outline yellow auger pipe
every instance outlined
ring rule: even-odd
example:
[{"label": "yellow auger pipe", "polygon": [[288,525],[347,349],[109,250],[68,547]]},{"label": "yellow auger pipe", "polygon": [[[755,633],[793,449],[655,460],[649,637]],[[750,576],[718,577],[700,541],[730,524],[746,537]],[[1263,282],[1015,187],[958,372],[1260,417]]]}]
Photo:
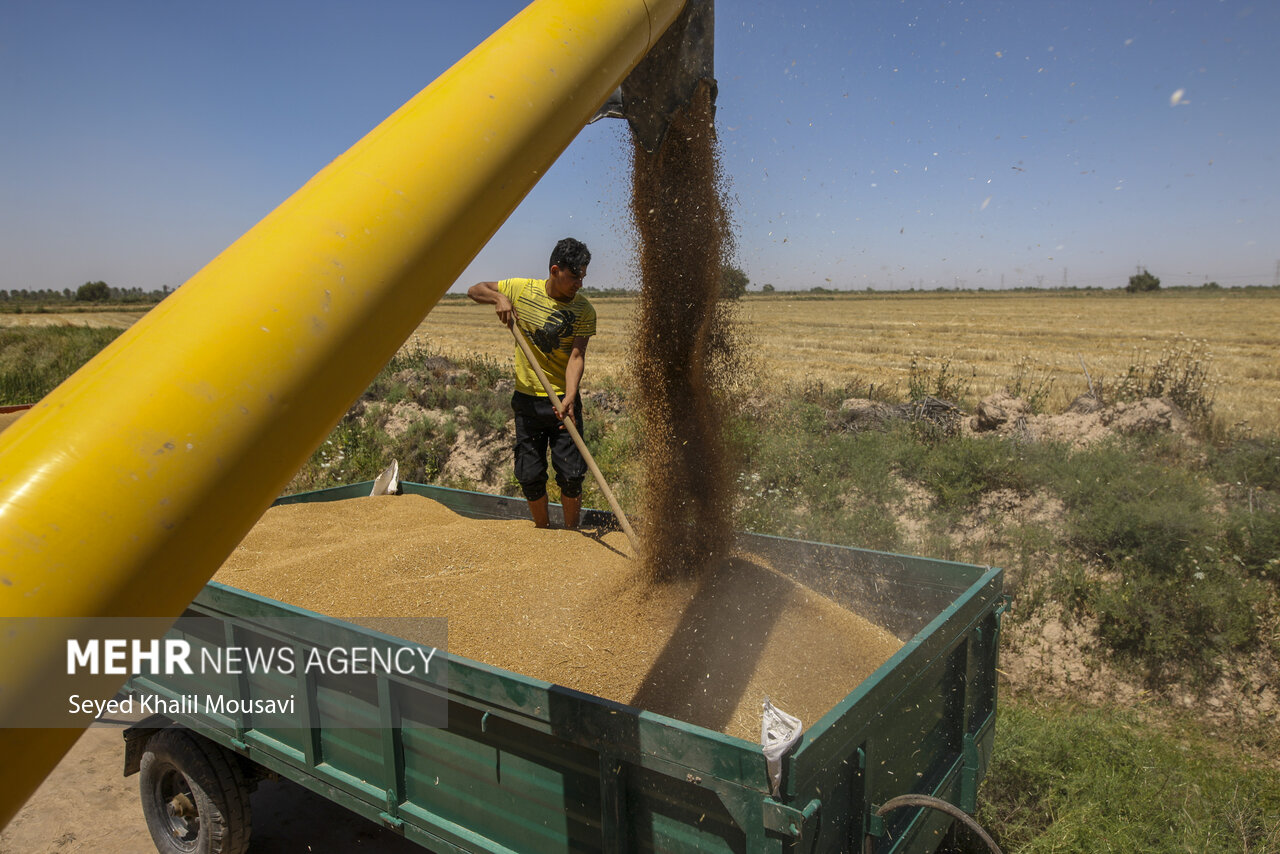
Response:
[{"label": "yellow auger pipe", "polygon": [[[43,631],[41,617],[178,616],[337,421],[599,107],[680,13],[685,0],[537,0],[343,154],[0,436],[0,661],[0,727],[49,674],[65,666],[65,651]],[[18,730],[0,728],[0,827],[7,822],[80,734],[76,729]]]}]

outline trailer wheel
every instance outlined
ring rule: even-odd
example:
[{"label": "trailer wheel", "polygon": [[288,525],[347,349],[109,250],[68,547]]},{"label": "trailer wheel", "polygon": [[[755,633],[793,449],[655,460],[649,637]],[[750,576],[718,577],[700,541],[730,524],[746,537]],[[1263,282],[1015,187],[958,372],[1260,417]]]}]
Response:
[{"label": "trailer wheel", "polygon": [[157,733],[149,742],[140,762],[140,794],[147,827],[160,854],[242,854],[248,849],[251,827],[248,787],[239,763],[216,744],[179,728],[170,728]]}]

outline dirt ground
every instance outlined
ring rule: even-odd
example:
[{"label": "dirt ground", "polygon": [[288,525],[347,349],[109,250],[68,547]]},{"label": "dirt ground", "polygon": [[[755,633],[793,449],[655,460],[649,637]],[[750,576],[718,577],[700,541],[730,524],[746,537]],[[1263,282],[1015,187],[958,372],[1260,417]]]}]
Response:
[{"label": "dirt ground", "polygon": [[[0,832],[0,854],[155,854],[141,810],[137,776],[123,777],[123,729],[118,726],[96,726],[88,729],[5,829]],[[293,783],[264,781],[251,798],[253,828],[251,854],[294,854],[359,851],[382,854],[421,854],[424,850],[392,832],[326,800]]]}]

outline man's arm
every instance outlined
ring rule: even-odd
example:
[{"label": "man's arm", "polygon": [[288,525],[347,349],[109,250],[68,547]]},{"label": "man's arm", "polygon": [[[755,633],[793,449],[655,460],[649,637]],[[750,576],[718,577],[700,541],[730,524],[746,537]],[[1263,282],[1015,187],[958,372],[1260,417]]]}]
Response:
[{"label": "man's arm", "polygon": [[572,347],[566,367],[565,378],[565,392],[561,402],[561,409],[556,413],[562,420],[567,415],[571,415],[574,402],[578,395],[580,382],[584,373],[585,363],[585,354],[590,338],[583,336],[575,336]]},{"label": "man's arm", "polygon": [[509,299],[498,289],[498,282],[479,282],[468,289],[468,296],[475,302],[494,305],[497,316],[504,326],[510,326],[515,317],[514,307]]}]

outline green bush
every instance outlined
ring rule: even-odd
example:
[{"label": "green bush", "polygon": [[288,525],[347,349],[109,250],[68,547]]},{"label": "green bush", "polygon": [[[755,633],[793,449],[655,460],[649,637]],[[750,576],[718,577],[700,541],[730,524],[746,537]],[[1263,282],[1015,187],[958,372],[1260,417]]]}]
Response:
[{"label": "green bush", "polygon": [[1233,513],[1224,519],[1213,512],[1208,487],[1194,471],[1143,458],[1143,449],[1133,444],[1113,443],[1077,453],[1055,466],[1056,488],[1070,512],[1067,519],[1068,541],[1099,564],[1103,573],[1073,572],[1054,580],[1055,594],[1072,613],[1089,613],[1097,620],[1099,641],[1120,663],[1153,684],[1182,680],[1201,686],[1216,675],[1227,655],[1255,648],[1263,640],[1259,614],[1266,606],[1266,592],[1257,583],[1277,535],[1264,515],[1242,520]]},{"label": "green bush", "polygon": [[911,353],[908,371],[908,392],[910,401],[920,401],[927,397],[933,397],[954,403],[960,403],[969,395],[973,370],[967,379],[952,367],[952,358],[948,356],[936,361],[926,358],[918,353]]},{"label": "green bush", "polygon": [[1251,576],[1280,588],[1280,509],[1271,506],[1257,509],[1240,507],[1232,509],[1223,520],[1224,559],[1238,565]]},{"label": "green bush", "polygon": [[438,477],[447,461],[450,448],[456,436],[456,427],[450,419],[438,426],[424,418],[414,423],[391,446],[388,456],[399,460],[401,468],[401,478],[412,482],[431,483]]},{"label": "green bush", "polygon": [[1127,291],[1137,293],[1155,291],[1160,289],[1160,279],[1145,269],[1140,273],[1129,277],[1128,284],[1126,288]]},{"label": "green bush", "polygon": [[327,439],[313,455],[309,467],[313,470],[305,488],[323,488],[329,486],[374,479],[390,462],[383,455],[381,446],[374,431],[363,427],[358,419],[348,417],[343,419]]},{"label": "green bush", "polygon": [[[607,412],[589,398],[584,403],[584,424],[583,437],[616,499],[626,512],[637,506],[643,469],[638,428],[632,418]],[[589,476],[584,480],[583,506],[608,509],[608,501],[599,490],[594,478]]]},{"label": "green bush", "polygon": [[505,404],[498,404],[490,399],[482,399],[474,404],[470,410],[470,425],[480,439],[484,439],[498,433],[504,433],[510,416],[510,407]]},{"label": "green bush", "polygon": [[[462,426],[469,426],[482,438],[504,429],[509,413],[508,396],[491,388],[500,374],[496,361],[482,357],[470,357],[454,361],[421,346],[400,350],[376,376],[365,393],[285,489],[288,493],[372,479],[394,460],[399,462],[401,480],[427,483],[436,482]],[[447,413],[443,421],[422,416],[393,439],[384,430],[392,405],[410,400],[425,408],[441,409]],[[464,425],[459,425],[452,412],[459,405],[465,406],[469,414]]]},{"label": "green bush", "polygon": [[77,289],[75,297],[76,301],[83,301],[102,302],[111,298],[111,289],[104,281],[96,281],[94,282],[87,282],[83,284]]},{"label": "green bush", "polygon": [[807,379],[798,391],[797,396],[806,403],[818,405],[833,412],[838,412],[842,403],[851,398],[862,398],[870,400],[887,401],[893,398],[895,389],[884,384],[878,385],[855,375],[841,383],[831,383],[818,379]]},{"label": "green bush", "polygon": [[1131,559],[1150,572],[1167,573],[1177,567],[1186,548],[1207,543],[1214,526],[1206,512],[1209,501],[1207,487],[1191,472],[1141,460],[1125,444],[1114,442],[1070,455],[1056,466],[1054,486],[1071,513],[1068,523],[1070,538],[1085,554],[1094,556],[1105,565],[1114,566]]},{"label": "green bush", "polygon": [[495,359],[484,354],[466,354],[457,360],[458,366],[470,373],[471,379],[469,387],[475,389],[492,389],[502,379],[509,375],[511,369]]},{"label": "green bush", "polygon": [[[1238,743],[1208,734],[1202,722],[1166,714],[1153,721],[1149,714],[1002,696],[996,749],[980,793],[978,819],[1008,854],[1049,854],[1053,852],[1124,852],[1128,854],[1166,854],[1170,852],[1231,852],[1243,854],[1280,851],[1280,770],[1256,759],[1258,747],[1247,733],[1239,733]],[[1264,739],[1263,754],[1275,748],[1273,736]]]},{"label": "green bush", "polygon": [[1254,649],[1260,641],[1255,607],[1263,600],[1258,589],[1223,565],[1188,561],[1176,575],[1154,575],[1124,566],[1121,577],[1105,581],[1093,589],[1091,606],[1098,619],[1098,637],[1119,661],[1141,675],[1150,686],[1186,680],[1193,685],[1209,684],[1219,673],[1226,654]]},{"label": "green bush", "polygon": [[750,436],[739,445],[744,462],[739,482],[739,525],[745,529],[762,533],[894,551],[901,542],[895,521],[884,507],[900,498],[900,489],[893,481],[893,457],[906,431],[848,433],[827,431],[817,426],[823,419],[821,406],[799,403],[782,416],[741,428],[744,436]]},{"label": "green bush", "polygon": [[1078,616],[1089,614],[1099,627],[1098,642],[1121,665],[1151,682],[1184,680],[1189,685],[1204,685],[1227,656],[1255,648],[1267,630],[1259,616],[1269,607],[1259,579],[1274,580],[1280,526],[1274,514],[1246,508],[1221,516],[1195,456],[1166,441],[1123,439],[1085,449],[991,437],[956,437],[922,443],[908,426],[853,434],[830,430],[832,393],[812,384],[784,409],[747,424],[746,461],[739,494],[739,525],[758,532],[893,551],[902,547],[902,535],[890,507],[902,500],[900,477],[924,487],[935,500],[915,547],[934,557],[983,561],[994,556],[957,546],[946,530],[995,490],[1056,495],[1067,508],[1055,531],[1021,520],[995,520],[1009,557],[1024,564],[1043,564],[1045,554],[1058,554],[1055,573],[1034,587],[1037,601],[1052,597]]},{"label": "green bush", "polygon": [[1256,488],[1280,494],[1280,436],[1242,438],[1209,447],[1208,470],[1220,482],[1251,488]]},{"label": "green bush", "polygon": [[0,405],[19,405],[37,402],[118,336],[122,330],[71,326],[21,327],[0,329]]},{"label": "green bush", "polygon": [[964,509],[973,505],[987,492],[1000,489],[1013,489],[1023,493],[1029,487],[1028,468],[1024,459],[1025,447],[1002,438],[977,438],[960,436],[942,443],[900,445],[896,460],[904,475],[921,484],[934,495],[938,508],[942,510]]}]

